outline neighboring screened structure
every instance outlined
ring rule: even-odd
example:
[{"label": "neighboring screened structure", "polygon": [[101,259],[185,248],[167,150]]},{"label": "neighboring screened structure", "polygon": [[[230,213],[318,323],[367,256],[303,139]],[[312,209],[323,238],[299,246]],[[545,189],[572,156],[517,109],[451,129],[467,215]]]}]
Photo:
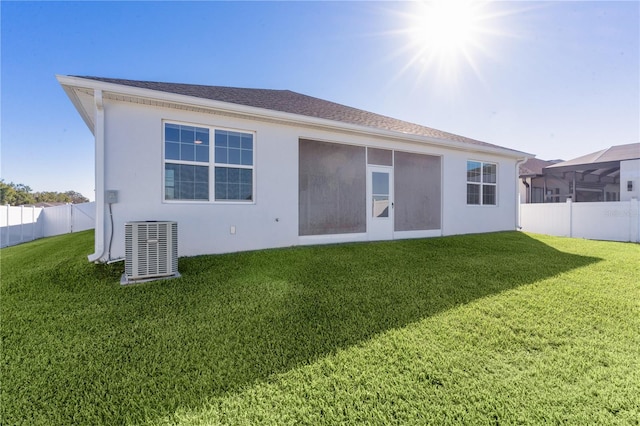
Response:
[{"label": "neighboring screened structure", "polygon": [[299,139],[299,235],[322,235],[366,232],[366,156],[364,147]]},{"label": "neighboring screened structure", "polygon": [[395,231],[406,231],[439,229],[441,225],[441,157],[399,151],[395,151],[394,171],[395,205],[394,217],[395,225]]}]

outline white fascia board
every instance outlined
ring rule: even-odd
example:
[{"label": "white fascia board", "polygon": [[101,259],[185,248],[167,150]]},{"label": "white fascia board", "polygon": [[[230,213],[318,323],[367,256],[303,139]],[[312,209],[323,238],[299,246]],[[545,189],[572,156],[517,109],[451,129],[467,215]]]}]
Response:
[{"label": "white fascia board", "polygon": [[95,126],[93,114],[93,110],[90,111],[86,110],[83,104],[77,95],[75,89],[79,87],[92,88],[86,84],[82,85],[74,84],[68,80],[72,78],[66,76],[56,75],[56,78],[73,104],[87,126],[95,136]]},{"label": "white fascia board", "polygon": [[492,147],[418,135],[404,133],[374,128],[325,119],[255,107],[160,91],[77,77],[58,76],[58,80],[63,84],[80,87],[103,90],[103,92],[129,96],[215,110],[220,112],[241,115],[251,118],[280,121],[286,124],[297,124],[305,126],[313,126],[335,131],[350,132],[409,142],[433,145],[469,152],[488,153],[518,159],[534,157],[534,155],[527,153],[499,147]]}]

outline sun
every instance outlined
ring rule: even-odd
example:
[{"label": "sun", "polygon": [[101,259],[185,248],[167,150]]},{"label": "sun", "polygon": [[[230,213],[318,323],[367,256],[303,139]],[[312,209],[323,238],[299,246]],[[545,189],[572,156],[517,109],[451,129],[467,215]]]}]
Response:
[{"label": "sun", "polygon": [[420,45],[426,50],[431,50],[435,54],[447,54],[465,50],[474,39],[478,17],[476,9],[471,1],[438,1],[419,3],[419,9],[415,19],[416,21],[412,31],[415,42]]},{"label": "sun", "polygon": [[408,42],[405,50],[409,51],[411,59],[407,67],[418,64],[426,70],[436,69],[440,77],[449,80],[454,80],[466,69],[470,68],[479,76],[477,60],[478,55],[488,51],[489,36],[497,33],[493,20],[498,14],[489,7],[492,2],[477,0],[434,0],[432,1],[421,1],[412,3],[412,10],[406,14],[404,33],[408,34]]}]

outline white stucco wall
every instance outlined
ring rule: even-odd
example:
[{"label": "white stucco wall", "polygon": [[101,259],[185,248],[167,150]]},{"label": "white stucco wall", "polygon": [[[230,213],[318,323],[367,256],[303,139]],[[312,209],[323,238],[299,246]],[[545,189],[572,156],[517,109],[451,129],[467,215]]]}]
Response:
[{"label": "white stucco wall", "polygon": [[[443,235],[448,235],[512,230],[516,229],[517,179],[515,160],[511,159],[506,159],[479,153],[456,151],[450,151],[445,153],[443,160],[444,175],[443,180]],[[497,206],[466,205],[466,170],[467,160],[497,162],[498,185]]]},{"label": "white stucco wall", "polygon": [[[179,256],[228,252],[297,245],[301,243],[298,233],[298,139],[303,138],[400,150],[442,156],[442,230],[436,235],[445,235],[512,230],[516,227],[516,180],[515,159],[415,143],[402,143],[351,133],[342,133],[309,127],[297,127],[209,113],[202,113],[109,100],[105,100],[105,190],[118,190],[118,202],[112,205],[114,228],[111,259],[124,257],[124,224],[129,221],[152,220],[172,220],[178,222]],[[255,203],[165,202],[162,183],[163,162],[162,120],[250,131],[255,132]],[[466,164],[467,160],[489,161],[498,163],[498,206],[466,206]],[[110,231],[108,206],[105,206],[105,242],[108,247]],[[345,240],[343,236],[323,238],[324,243]],[[230,233],[231,225],[236,227],[235,236]]]},{"label": "white stucco wall", "polygon": [[[633,198],[640,199],[640,159],[631,160],[621,161],[620,166],[620,201],[628,201]],[[627,185],[628,181],[633,181],[633,191],[628,191]]]}]

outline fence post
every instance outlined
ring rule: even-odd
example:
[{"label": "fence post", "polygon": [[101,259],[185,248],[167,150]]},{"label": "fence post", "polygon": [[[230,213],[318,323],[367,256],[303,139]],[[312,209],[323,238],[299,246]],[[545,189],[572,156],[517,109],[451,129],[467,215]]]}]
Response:
[{"label": "fence post", "polygon": [[10,244],[10,219],[10,205],[8,204],[6,205],[7,213],[6,218],[7,222],[7,226],[6,230],[7,230],[6,234],[7,236],[6,243],[7,248]]},{"label": "fence post", "polygon": [[67,233],[71,233],[72,231],[71,213],[70,204],[68,203],[65,205],[66,209],[67,227]]},{"label": "fence post", "polygon": [[516,230],[522,230],[522,208],[521,199],[521,195],[518,191],[517,200],[517,217]]},{"label": "fence post", "polygon": [[629,208],[628,212],[629,220],[629,241],[633,242],[638,243],[640,242],[640,209],[639,202],[637,198],[631,198],[629,201]]},{"label": "fence post", "polygon": [[32,241],[36,239],[35,228],[36,230],[36,226],[35,207],[36,209],[35,205],[32,205],[32,219],[31,217],[32,223]]},{"label": "fence post", "polygon": [[20,217],[21,215],[20,222],[20,243],[24,242],[24,207],[22,204],[20,207]]},{"label": "fence post", "polygon": [[[7,245],[2,245],[2,241],[0,241],[0,247],[9,247],[9,204],[3,207],[6,207],[7,209],[7,218],[6,216],[7,222],[7,228],[5,233],[7,234],[7,239],[6,237],[7,243]],[[2,234],[0,234],[0,238],[2,238]]]},{"label": "fence post", "polygon": [[567,197],[566,202],[568,206],[569,224],[569,237],[572,238],[573,236],[573,227],[572,198],[568,198]]}]

